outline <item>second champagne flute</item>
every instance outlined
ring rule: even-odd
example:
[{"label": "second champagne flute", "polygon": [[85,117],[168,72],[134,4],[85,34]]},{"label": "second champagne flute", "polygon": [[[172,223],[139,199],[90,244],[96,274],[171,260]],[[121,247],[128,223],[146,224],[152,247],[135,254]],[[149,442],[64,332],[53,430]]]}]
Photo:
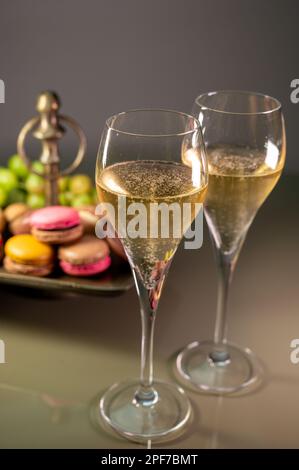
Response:
[{"label": "second champagne flute", "polygon": [[214,341],[194,342],[181,352],[177,359],[177,366],[182,376],[190,383],[202,391],[210,393],[231,393],[249,386],[259,378],[257,363],[253,354],[248,348],[242,348],[227,342],[227,301],[229,287],[237,260],[248,230],[258,210],[275,186],[281,174],[285,160],[286,146],[284,122],[280,103],[272,97],[256,93],[239,91],[221,91],[203,94],[196,99],[192,113],[199,119],[207,152],[209,171],[209,188],[205,203],[205,215],[214,247],[218,267],[219,285],[218,300]]},{"label": "second champagne flute", "polygon": [[[153,336],[157,308],[166,276],[172,260],[181,239],[193,220],[204,198],[207,187],[207,167],[204,148],[199,123],[194,117],[179,112],[162,110],[136,110],[116,115],[107,120],[99,148],[96,171],[96,182],[99,199],[106,206],[108,218],[120,237],[132,269],[140,304],[142,327],[141,358],[141,373],[140,380],[132,380],[114,385],[105,393],[100,402],[100,411],[103,418],[111,427],[127,438],[139,441],[149,439],[156,441],[174,436],[182,430],[190,417],[191,411],[190,404],[184,392],[180,387],[153,379]],[[190,209],[189,221],[184,217],[175,222],[175,216],[187,205]],[[171,210],[166,221],[161,211],[161,218],[157,219],[157,207]],[[184,164],[182,157],[187,154],[190,156],[188,164]],[[162,234],[162,229],[166,229],[166,233]]]}]

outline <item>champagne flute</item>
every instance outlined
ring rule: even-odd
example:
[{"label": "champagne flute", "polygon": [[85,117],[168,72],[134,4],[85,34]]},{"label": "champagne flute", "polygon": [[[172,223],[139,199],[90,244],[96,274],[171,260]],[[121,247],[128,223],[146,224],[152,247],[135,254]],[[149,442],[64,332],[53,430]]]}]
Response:
[{"label": "champagne flute", "polygon": [[200,121],[207,152],[209,171],[209,186],[204,209],[216,257],[219,280],[216,322],[213,341],[196,341],[185,348],[177,357],[177,367],[183,378],[200,390],[209,393],[230,393],[245,388],[258,380],[261,370],[252,352],[247,348],[241,348],[227,342],[227,307],[228,291],[238,257],[248,230],[258,210],[275,186],[281,174],[285,160],[286,144],[284,121],[280,103],[272,97],[256,93],[237,91],[219,91],[200,95],[195,101],[192,114]]},{"label": "champagne flute", "polygon": [[[100,415],[115,430],[122,435],[134,441],[152,440],[157,441],[175,436],[183,429],[191,415],[191,406],[184,392],[180,387],[160,381],[153,380],[153,338],[156,313],[164,282],[173,257],[182,237],[194,219],[206,193],[207,185],[207,167],[206,156],[199,123],[194,117],[179,112],[163,110],[135,110],[115,115],[107,120],[102,136],[99,148],[96,169],[96,183],[99,200],[104,204],[107,218],[119,236],[127,255],[131,266],[140,303],[142,332],[141,351],[141,379],[113,385],[100,400]],[[162,226],[165,220],[156,219],[151,209],[158,204],[168,207],[176,205],[180,211],[186,204],[191,207],[189,224],[184,220],[177,231],[177,223],[171,210],[166,225],[170,232],[162,235]],[[137,224],[139,230],[137,234],[131,231],[137,208],[141,214]],[[184,164],[182,156],[189,153],[189,164]],[[139,227],[146,222],[146,227]]]}]

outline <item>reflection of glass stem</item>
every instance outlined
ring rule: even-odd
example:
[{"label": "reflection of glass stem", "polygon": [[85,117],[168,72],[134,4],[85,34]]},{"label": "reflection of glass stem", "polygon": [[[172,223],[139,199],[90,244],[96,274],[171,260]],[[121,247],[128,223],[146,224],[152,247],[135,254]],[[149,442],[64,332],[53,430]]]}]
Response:
[{"label": "reflection of glass stem", "polygon": [[220,396],[215,399],[217,400],[215,408],[214,423],[211,439],[211,443],[210,448],[213,449],[217,449],[218,447],[219,430],[220,418],[220,413],[223,400],[223,396]]},{"label": "reflection of glass stem", "polygon": [[152,385],[153,381],[153,346],[154,328],[157,308],[165,278],[170,265],[170,261],[157,262],[151,278],[155,281],[153,288],[147,288],[136,270],[133,271],[135,281],[140,304],[142,327],[141,360],[141,368],[140,387],[135,396],[136,403],[145,406],[150,406],[156,402],[158,398],[155,390]]},{"label": "reflection of glass stem", "polygon": [[62,421],[62,417],[65,416],[66,410],[71,406],[79,404],[80,403],[65,400],[54,397],[46,393],[12,385],[8,384],[2,383],[0,385],[0,389],[6,390],[37,398],[41,400],[51,411],[51,420],[55,425]]}]

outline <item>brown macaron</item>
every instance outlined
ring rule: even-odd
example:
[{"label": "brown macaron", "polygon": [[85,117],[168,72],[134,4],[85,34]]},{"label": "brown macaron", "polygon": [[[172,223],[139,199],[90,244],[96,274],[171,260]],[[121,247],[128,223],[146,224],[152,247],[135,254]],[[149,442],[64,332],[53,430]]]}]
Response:
[{"label": "brown macaron", "polygon": [[[110,232],[108,229],[109,224],[111,228],[111,223],[107,221],[104,227],[105,231],[105,234],[101,229],[97,227],[97,234],[99,237],[106,240],[110,247],[113,252],[124,261],[128,261],[127,256],[125,252],[122,244],[120,240],[116,234],[115,233],[115,237],[110,237],[105,235]],[[113,230],[111,229],[111,233],[113,233]],[[99,230],[100,233],[98,233]]]},{"label": "brown macaron", "polygon": [[14,235],[23,234],[30,234],[31,232],[31,216],[33,213],[35,211],[30,209],[26,211],[26,212],[19,216],[11,222],[10,221],[9,228],[10,232]]},{"label": "brown macaron", "polygon": [[33,212],[33,210],[29,208],[26,204],[22,203],[15,203],[8,205],[4,212],[5,217],[9,225],[9,230],[13,235],[24,234],[29,234],[31,231],[31,227],[30,218]]},{"label": "brown macaron", "polygon": [[106,240],[108,243],[112,251],[121,258],[125,261],[128,261],[127,256],[124,249],[122,244],[119,238],[118,237],[114,238],[111,238],[107,237]]},{"label": "brown macaron", "polygon": [[25,213],[29,210],[29,207],[24,203],[12,203],[7,206],[4,211],[4,215],[7,222],[10,223],[17,218]]},{"label": "brown macaron", "polygon": [[2,235],[0,232],[0,263],[2,260],[4,252],[4,248]]},{"label": "brown macaron", "polygon": [[6,219],[5,218],[4,213],[0,207],[0,234],[4,231],[6,223]]},{"label": "brown macaron", "polygon": [[99,217],[95,215],[95,212],[96,206],[92,205],[86,205],[88,206],[84,206],[77,208],[83,229],[84,233],[87,234],[95,234],[95,226],[99,218]]}]

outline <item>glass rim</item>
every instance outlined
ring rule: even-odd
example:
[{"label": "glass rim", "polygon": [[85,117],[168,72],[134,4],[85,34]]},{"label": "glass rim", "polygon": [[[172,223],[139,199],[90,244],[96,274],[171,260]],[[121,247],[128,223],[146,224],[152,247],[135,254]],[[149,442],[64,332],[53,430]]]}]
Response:
[{"label": "glass rim", "polygon": [[[137,137],[159,138],[172,137],[176,137],[185,136],[193,133],[201,129],[198,119],[190,114],[180,111],[168,109],[160,108],[137,108],[117,113],[107,118],[105,124],[108,129],[121,134]],[[193,121],[196,125],[193,129],[186,131],[172,133],[160,134],[149,134],[141,132],[132,132],[126,131],[119,129],[113,125],[113,121],[118,117],[123,116],[134,113],[138,113],[139,112],[162,112],[171,114],[175,115],[179,115]]]},{"label": "glass rim", "polygon": [[[200,94],[195,100],[195,103],[203,109],[223,114],[240,115],[265,115],[273,113],[278,111],[282,109],[282,106],[279,100],[269,95],[262,93],[243,90],[216,90],[218,91],[213,91]],[[208,106],[204,104],[200,103],[200,101],[203,97],[219,95],[224,93],[231,94],[231,95],[235,94],[246,95],[250,95],[254,96],[261,97],[272,100],[276,105],[271,109],[262,111],[250,112],[239,112],[223,110],[216,107]]]}]

